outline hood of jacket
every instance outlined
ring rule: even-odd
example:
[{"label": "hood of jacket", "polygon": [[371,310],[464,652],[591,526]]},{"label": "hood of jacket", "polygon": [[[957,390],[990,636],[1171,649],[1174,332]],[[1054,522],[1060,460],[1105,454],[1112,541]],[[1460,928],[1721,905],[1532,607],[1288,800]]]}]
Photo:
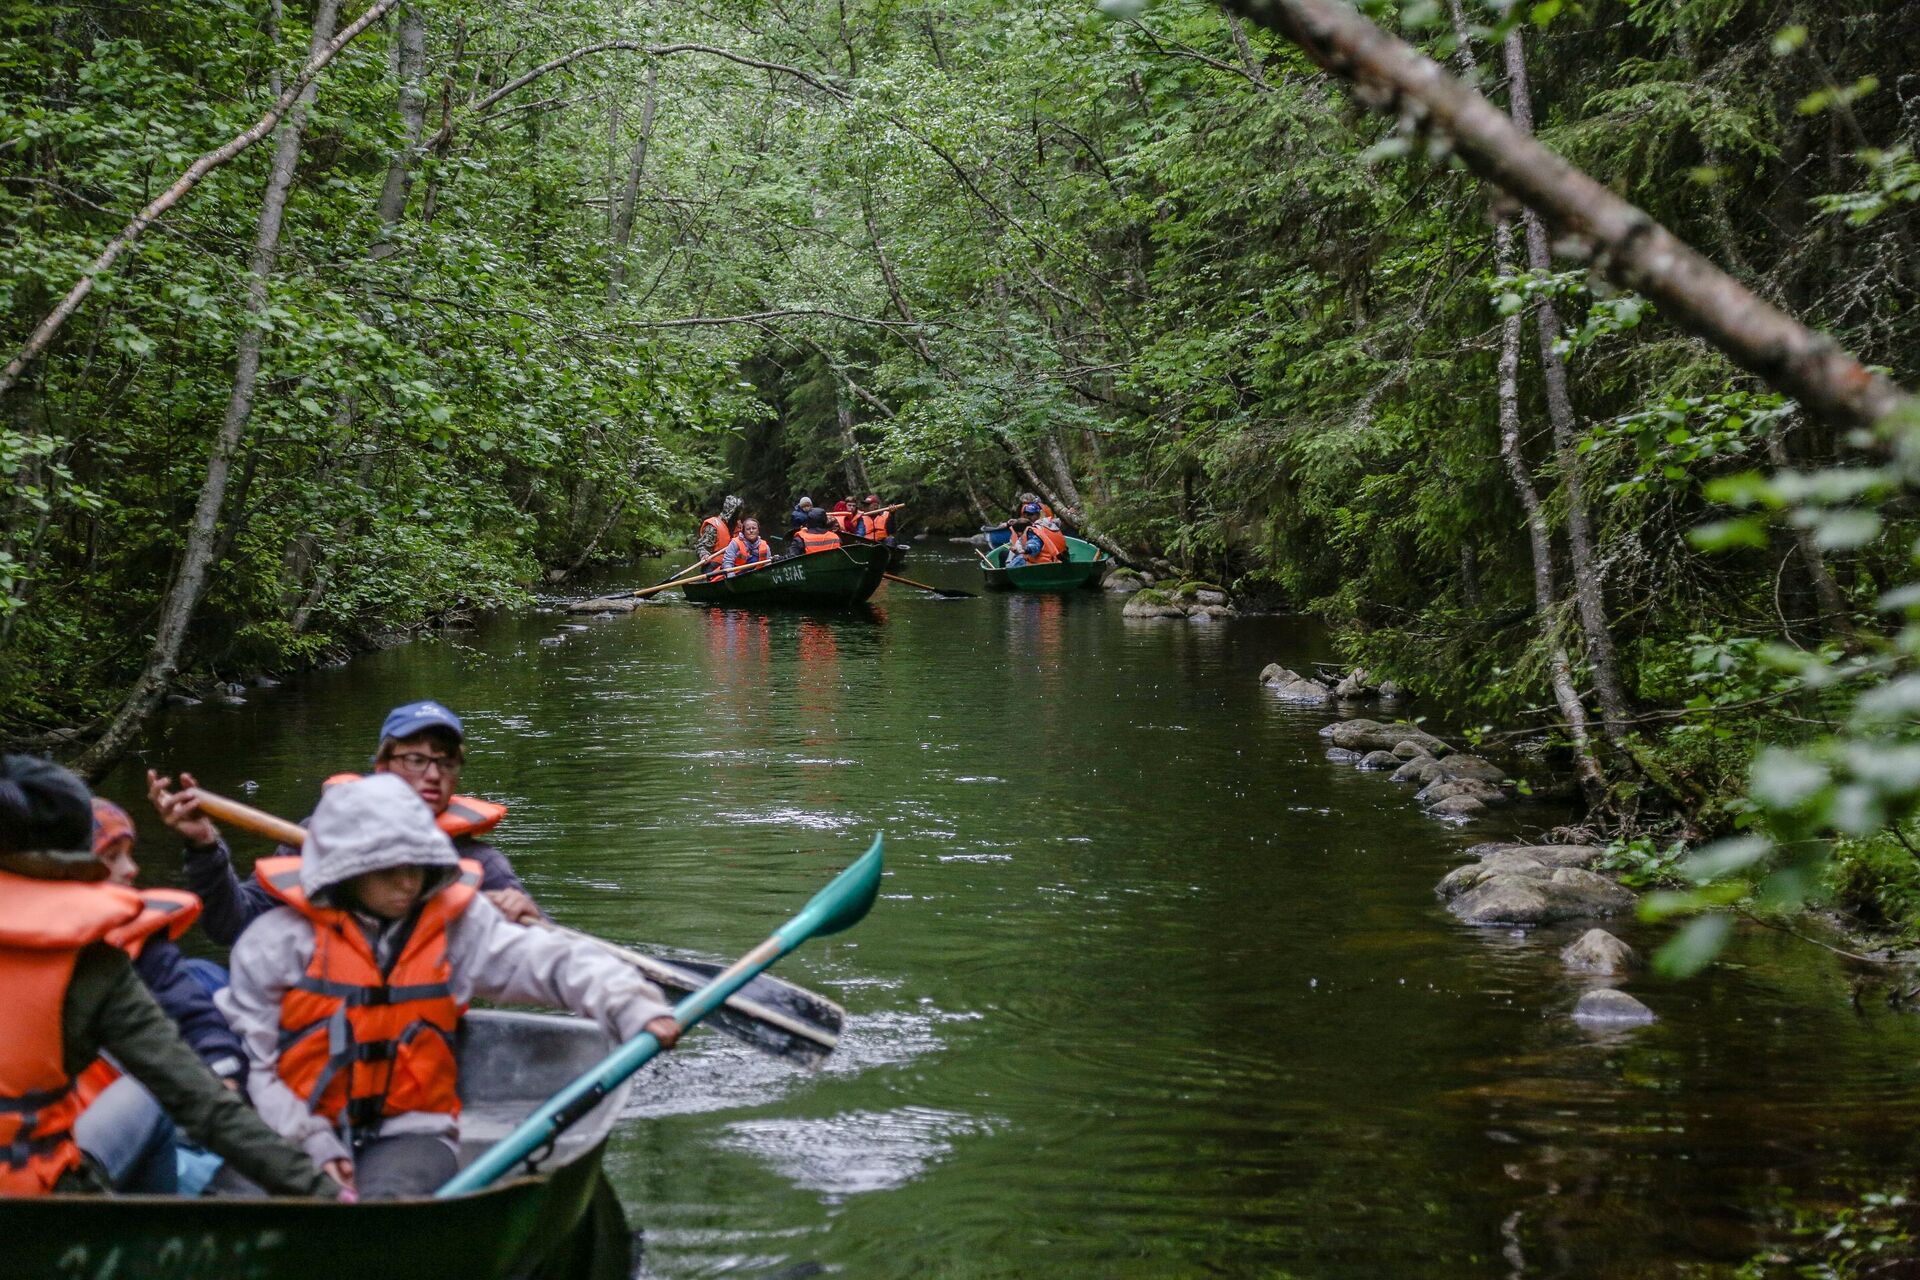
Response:
[{"label": "hood of jacket", "polygon": [[300,866],[301,889],[311,903],[330,906],[329,890],[366,872],[411,865],[429,869],[423,897],[450,882],[458,873],[459,858],[450,839],[437,827],[433,813],[404,780],[389,773],[327,787],[309,823]]}]

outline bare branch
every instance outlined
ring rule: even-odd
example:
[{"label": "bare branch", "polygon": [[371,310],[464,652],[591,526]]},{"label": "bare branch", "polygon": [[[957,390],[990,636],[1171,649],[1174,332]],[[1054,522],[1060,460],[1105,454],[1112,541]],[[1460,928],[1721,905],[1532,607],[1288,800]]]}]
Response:
[{"label": "bare branch", "polygon": [[824,317],[893,330],[911,331],[941,325],[939,321],[918,320],[910,322],[858,315],[829,309],[805,307],[773,310],[729,316],[689,317],[665,320],[627,322],[621,327],[635,329],[654,329],[741,324],[760,325],[775,319],[812,316]]}]

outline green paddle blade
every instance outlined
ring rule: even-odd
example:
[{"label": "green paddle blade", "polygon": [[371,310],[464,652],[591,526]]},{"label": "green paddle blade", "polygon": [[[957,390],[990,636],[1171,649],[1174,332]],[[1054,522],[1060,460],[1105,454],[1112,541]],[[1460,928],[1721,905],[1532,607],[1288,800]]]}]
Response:
[{"label": "green paddle blade", "polygon": [[807,938],[843,932],[863,920],[876,900],[883,875],[883,836],[876,836],[869,850],[814,896],[802,910],[776,933],[787,951]]}]

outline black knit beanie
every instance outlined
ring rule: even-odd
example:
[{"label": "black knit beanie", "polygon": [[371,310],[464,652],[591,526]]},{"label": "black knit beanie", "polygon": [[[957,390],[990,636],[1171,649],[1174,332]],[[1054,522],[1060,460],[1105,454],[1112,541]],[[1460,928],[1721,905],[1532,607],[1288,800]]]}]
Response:
[{"label": "black knit beanie", "polygon": [[90,851],[92,830],[91,795],[85,784],[70,771],[50,761],[26,755],[10,754],[0,757],[0,853]]}]

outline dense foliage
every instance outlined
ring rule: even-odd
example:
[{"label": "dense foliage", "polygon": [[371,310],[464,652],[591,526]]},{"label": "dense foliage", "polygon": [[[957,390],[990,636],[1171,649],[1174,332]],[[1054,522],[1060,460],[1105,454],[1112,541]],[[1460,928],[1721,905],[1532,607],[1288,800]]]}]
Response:
[{"label": "dense foliage", "polygon": [[[760,507],[867,484],[913,499],[922,522],[998,518],[1011,491],[1033,487],[1109,546],[1336,618],[1353,657],[1422,691],[1430,715],[1560,738],[1569,721],[1549,689],[1557,654],[1570,655],[1571,697],[1593,717],[1597,821],[1700,836],[1752,821],[1745,771],[1762,743],[1805,742],[1853,712],[1856,688],[1902,669],[1879,596],[1909,572],[1905,455],[1819,422],[1635,297],[1599,288],[1576,257],[1527,258],[1517,214],[1446,157],[1446,141],[1365,112],[1288,45],[1197,0],[1135,5],[845,2],[794,7],[730,0],[694,10],[566,0],[529,7],[424,3],[383,20],[322,75],[264,312],[245,307],[246,261],[271,149],[259,146],[212,178],[118,270],[9,400],[0,449],[14,484],[0,556],[0,722],[12,729],[79,718],[109,702],[138,666],[200,485],[242,326],[264,330],[264,371],[219,524],[217,570],[194,622],[189,656],[223,671],[288,661],[459,608],[509,599],[545,572],[678,540],[731,479]],[[1423,1],[1368,10],[1506,104],[1524,67],[1539,136],[1775,303],[1911,385],[1920,362],[1916,317],[1920,10],[1885,0],[1596,0],[1496,10]],[[22,337],[126,214],[193,155],[252,119],[305,46],[307,14],[242,3],[216,8],[11,6],[4,24],[4,325]],[[1792,784],[1758,791],[1763,809],[1841,795],[1843,743],[1761,761]],[[1775,835],[1900,839],[1906,804],[1847,804]],[[424,28],[423,129],[408,141],[403,23]],[[1866,732],[1901,740],[1913,707],[1887,693]],[[1502,452],[1502,356],[1515,365],[1516,445]],[[1862,898],[1915,896],[1870,876]],[[405,203],[380,213],[397,173]]]}]

